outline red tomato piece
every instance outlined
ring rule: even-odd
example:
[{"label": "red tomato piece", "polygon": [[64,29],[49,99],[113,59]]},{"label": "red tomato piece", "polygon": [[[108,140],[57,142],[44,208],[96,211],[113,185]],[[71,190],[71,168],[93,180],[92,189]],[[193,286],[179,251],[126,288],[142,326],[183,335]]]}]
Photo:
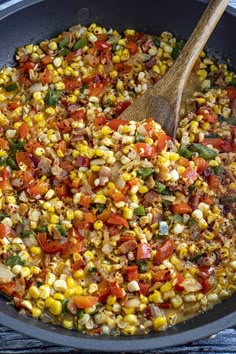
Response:
[{"label": "red tomato piece", "polygon": [[111,47],[110,44],[109,44],[101,39],[98,39],[98,40],[94,42],[94,44],[95,48],[99,50],[103,50],[107,49]]},{"label": "red tomato piece", "polygon": [[33,69],[34,68],[36,64],[32,62],[27,62],[23,65],[22,69],[23,68],[24,73],[28,73],[30,69]]},{"label": "red tomato piece", "polygon": [[202,279],[201,283],[202,287],[202,290],[200,290],[204,293],[202,294],[206,294],[212,287],[212,284],[210,283],[208,279]]},{"label": "red tomato piece", "polygon": [[0,223],[0,238],[3,238],[9,235],[10,233],[11,235],[11,229],[8,225]]},{"label": "red tomato piece", "polygon": [[100,95],[103,92],[104,88],[104,84],[102,83],[90,83],[89,86],[89,96],[96,96],[96,97]]},{"label": "red tomato piece", "polygon": [[78,309],[85,309],[90,308],[94,306],[98,300],[98,297],[94,296],[84,295],[73,295],[72,298],[72,300],[75,305]]},{"label": "red tomato piece", "polygon": [[106,124],[107,122],[106,118],[103,116],[97,116],[99,117],[95,117],[94,122],[95,126],[97,127],[102,125],[102,126]]},{"label": "red tomato piece", "polygon": [[80,199],[79,204],[85,207],[86,208],[88,208],[90,206],[91,202],[92,201],[91,196],[87,195],[81,195]]},{"label": "red tomato piece", "polygon": [[48,183],[44,181],[40,180],[35,180],[30,186],[27,190],[29,194],[35,197],[39,197],[45,194],[48,190]]},{"label": "red tomato piece", "polygon": [[51,71],[47,68],[45,68],[44,72],[43,72],[41,80],[43,84],[47,84],[52,82],[53,76],[52,71]]},{"label": "red tomato piece", "polygon": [[24,121],[20,126],[17,131],[18,131],[19,136],[23,139],[26,138],[27,134],[28,136],[29,130],[28,126]]},{"label": "red tomato piece", "polygon": [[80,109],[76,111],[71,114],[70,117],[75,120],[84,120],[86,119],[86,115],[84,109]]},{"label": "red tomato piece", "polygon": [[54,254],[63,250],[63,245],[61,244],[57,241],[49,241],[47,238],[47,237],[46,233],[38,233],[38,241],[40,246],[44,252],[50,254]]},{"label": "red tomato piece", "polygon": [[234,86],[229,86],[227,89],[227,93],[230,100],[232,100],[236,98],[236,90]]},{"label": "red tomato piece", "polygon": [[127,48],[132,55],[138,53],[139,51],[139,49],[136,43],[132,41],[128,41],[130,42],[126,43],[125,47]]},{"label": "red tomato piece", "polygon": [[158,153],[160,152],[166,147],[167,141],[171,139],[170,137],[163,132],[157,132],[156,135],[158,139],[157,147],[157,151]]},{"label": "red tomato piece", "polygon": [[19,167],[21,167],[19,166],[23,164],[25,165],[29,168],[34,168],[34,164],[32,158],[32,154],[28,152],[24,152],[20,151],[21,152],[16,152],[16,161]]},{"label": "red tomato piece", "polygon": [[233,147],[232,146],[229,142],[224,140],[220,138],[207,138],[203,140],[202,144],[207,145],[211,145],[215,148],[222,152],[231,152],[233,151]]},{"label": "red tomato piece", "polygon": [[75,58],[81,55],[82,54],[82,50],[80,49],[77,50],[67,55],[64,59],[68,62],[70,62]]},{"label": "red tomato piece", "polygon": [[131,101],[127,100],[124,100],[126,101],[119,102],[116,107],[116,112],[118,116],[131,104]]},{"label": "red tomato piece", "polygon": [[122,289],[118,283],[114,282],[115,283],[111,283],[111,295],[116,296],[117,299],[122,299],[124,297]]},{"label": "red tomato piece", "polygon": [[181,285],[184,280],[184,278],[182,274],[178,273],[177,272],[176,277],[177,281],[175,285],[174,286],[174,290],[177,291],[183,291],[184,289],[183,285],[182,287]]},{"label": "red tomato piece", "polygon": [[125,269],[125,273],[126,271],[128,281],[137,280],[139,276],[138,271],[138,267],[137,265],[133,265],[131,266],[127,266]]},{"label": "red tomato piece", "polygon": [[38,147],[43,148],[43,146],[35,140],[30,140],[24,145],[24,149],[28,152],[29,152],[33,153]]},{"label": "red tomato piece", "polygon": [[204,119],[205,120],[210,123],[214,123],[218,122],[218,119],[216,114],[212,111],[211,107],[205,106],[203,106],[199,108],[197,112],[198,115],[203,115]]},{"label": "red tomato piece", "polygon": [[9,145],[8,141],[2,138],[0,138],[0,149],[7,150],[9,150]]},{"label": "red tomato piece", "polygon": [[21,103],[17,101],[12,101],[14,102],[10,102],[7,106],[8,110],[12,111],[16,109],[16,108],[21,106]]},{"label": "red tomato piece", "polygon": [[189,167],[189,160],[185,159],[187,158],[181,157],[177,160],[177,163],[181,165],[182,166],[187,167],[185,168]]},{"label": "red tomato piece", "polygon": [[117,131],[120,126],[123,125],[127,125],[129,122],[126,120],[118,119],[115,119],[111,120],[108,124],[108,125],[112,130]]},{"label": "red tomato piece", "polygon": [[163,282],[169,280],[171,278],[171,274],[170,270],[164,269],[153,273],[152,276],[152,280],[155,282]]},{"label": "red tomato piece", "polygon": [[69,90],[74,90],[80,88],[81,86],[81,81],[77,78],[67,78],[63,80],[63,81],[65,85],[65,89],[71,91]]},{"label": "red tomato piece", "polygon": [[198,177],[198,173],[195,170],[190,167],[189,167],[183,172],[182,177],[185,178],[194,180]]},{"label": "red tomato piece", "polygon": [[202,174],[208,166],[208,162],[202,158],[200,157],[194,157],[192,158],[194,162],[194,163],[197,167],[197,172],[200,174]]},{"label": "red tomato piece", "polygon": [[79,254],[84,250],[84,244],[83,240],[79,240],[75,243],[71,243],[73,242],[67,241],[63,246],[63,248],[61,252],[61,256],[63,257],[67,257],[76,253],[80,253]]},{"label": "red tomato piece", "polygon": [[172,204],[171,209],[173,213],[178,214],[188,214],[192,212],[192,208],[186,203],[182,201],[183,202],[175,203],[177,204]]},{"label": "red tomato piece", "polygon": [[107,219],[107,223],[109,224],[113,224],[123,226],[126,228],[129,228],[129,225],[127,220],[122,216],[118,214],[115,214],[111,216]]},{"label": "red tomato piece", "polygon": [[61,196],[66,196],[69,192],[68,186],[66,184],[62,183],[59,184],[55,187],[54,188],[55,191],[58,196],[63,197]]},{"label": "red tomato piece", "polygon": [[95,220],[94,215],[94,214],[89,212],[85,212],[84,215],[85,221],[90,223],[94,223]]},{"label": "red tomato piece", "polygon": [[167,259],[172,256],[172,255],[174,251],[174,241],[171,239],[170,239],[166,241],[158,248],[156,253],[154,257],[154,262],[157,264],[162,264],[162,262],[166,259]]},{"label": "red tomato piece", "polygon": [[203,203],[207,204],[211,206],[215,201],[215,198],[209,195],[206,194],[200,197],[200,202],[205,202]]},{"label": "red tomato piece", "polygon": [[142,244],[138,244],[137,251],[136,259],[139,260],[147,259],[151,257],[151,249],[149,244],[144,243]]},{"label": "red tomato piece", "polygon": [[146,296],[150,293],[149,292],[150,285],[142,282],[139,282],[140,292],[142,294],[145,296]]},{"label": "red tomato piece", "polygon": [[141,157],[147,157],[152,158],[156,155],[156,151],[157,152],[155,147],[147,143],[141,142],[137,143],[134,146],[135,149],[140,156]]}]

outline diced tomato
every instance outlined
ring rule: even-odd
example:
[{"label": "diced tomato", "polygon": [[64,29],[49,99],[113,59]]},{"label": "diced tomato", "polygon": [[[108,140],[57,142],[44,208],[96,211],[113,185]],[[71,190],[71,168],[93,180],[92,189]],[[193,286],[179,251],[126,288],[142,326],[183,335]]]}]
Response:
[{"label": "diced tomato", "polygon": [[208,184],[210,188],[211,189],[216,192],[219,192],[220,184],[221,186],[219,178],[212,174],[212,176],[211,174],[208,178]]},{"label": "diced tomato", "polygon": [[81,195],[80,197],[79,204],[85,207],[86,208],[88,208],[90,206],[91,202],[92,201],[91,196],[87,195]]},{"label": "diced tomato", "polygon": [[76,160],[76,167],[89,167],[90,165],[90,159],[86,157],[82,156],[79,156]]},{"label": "diced tomato", "polygon": [[39,146],[39,148],[43,148],[43,146],[35,140],[30,140],[24,145],[24,149],[28,152],[29,152],[33,153]]},{"label": "diced tomato", "polygon": [[215,201],[215,198],[207,194],[204,194],[204,195],[200,197],[200,202],[202,202],[211,206]]},{"label": "diced tomato", "polygon": [[136,265],[131,265],[133,266],[128,266],[125,268],[125,272],[127,275],[127,277],[128,281],[137,280],[139,276],[138,271],[138,266]]},{"label": "diced tomato", "polygon": [[184,278],[182,274],[178,273],[177,272],[176,277],[177,281],[175,285],[174,286],[174,290],[177,291],[183,291],[184,289],[183,285],[182,287],[181,284],[184,280]]},{"label": "diced tomato", "polygon": [[26,138],[27,134],[28,136],[29,130],[28,126],[24,121],[20,126],[17,131],[18,131],[19,136],[23,139]]},{"label": "diced tomato", "polygon": [[171,303],[169,302],[164,302],[157,305],[161,308],[168,309],[172,308],[171,307]]},{"label": "diced tomato", "polygon": [[90,308],[94,306],[98,300],[98,297],[94,296],[84,295],[73,295],[72,298],[72,300],[75,305],[78,309],[85,309]]},{"label": "diced tomato", "polygon": [[30,80],[25,77],[20,77],[20,79],[19,80],[21,85],[27,88],[31,86],[31,84],[32,84]]},{"label": "diced tomato", "polygon": [[199,108],[197,112],[198,115],[203,115],[204,120],[210,123],[214,123],[218,122],[218,119],[216,114],[212,111],[211,107],[205,106],[203,106]]},{"label": "diced tomato", "polygon": [[230,100],[232,100],[236,98],[236,90],[234,86],[231,86],[227,87],[227,93]]},{"label": "diced tomato", "polygon": [[111,288],[109,287],[108,286],[105,290],[101,291],[101,292],[98,298],[99,300],[99,302],[103,303],[107,300],[108,296],[112,295],[111,294]]},{"label": "diced tomato", "polygon": [[34,164],[32,158],[32,154],[28,152],[18,151],[20,152],[16,152],[16,161],[19,167],[21,167],[22,164],[26,165],[29,168],[34,168]]},{"label": "diced tomato", "polygon": [[210,278],[208,277],[212,275],[216,272],[215,271],[214,267],[210,266],[199,266],[198,271],[199,269],[198,274],[198,276],[202,278]]},{"label": "diced tomato", "polygon": [[129,122],[126,120],[118,119],[115,119],[111,120],[108,124],[108,125],[112,130],[117,131],[120,126],[123,125],[127,125]]},{"label": "diced tomato", "polygon": [[21,102],[17,101],[11,101],[13,102],[9,102],[7,106],[8,110],[12,111],[21,106]]},{"label": "diced tomato", "polygon": [[189,160],[185,159],[187,158],[181,157],[177,160],[177,163],[181,165],[182,166],[187,167],[185,168],[189,167]]},{"label": "diced tomato", "polygon": [[68,190],[68,186],[66,185],[67,184],[61,183],[59,184],[55,187],[54,188],[55,191],[58,196],[63,197],[61,196],[65,196],[67,195],[69,191]]},{"label": "diced tomato", "polygon": [[99,117],[95,117],[94,122],[95,126],[97,127],[102,125],[103,127],[107,122],[107,121],[105,117],[103,116],[97,116]]},{"label": "diced tomato", "polygon": [[43,72],[41,80],[43,84],[48,84],[52,82],[53,76],[52,71],[47,68],[45,68],[44,72]]},{"label": "diced tomato", "polygon": [[65,60],[68,62],[70,62],[75,58],[81,55],[82,54],[82,50],[80,49],[77,50],[67,55],[64,59]]},{"label": "diced tomato", "polygon": [[20,190],[26,188],[28,188],[30,184],[33,180],[34,178],[31,171],[25,171],[19,170],[14,172],[14,178],[19,178],[17,179],[21,180],[21,184],[20,187],[17,188]]},{"label": "diced tomato", "polygon": [[103,212],[98,215],[97,214],[97,219],[102,221],[105,222],[109,219],[111,215],[111,211],[109,209],[105,209]]},{"label": "diced tomato", "polygon": [[84,109],[81,109],[77,110],[72,113],[71,113],[70,117],[75,120],[84,120],[86,119],[86,115]]},{"label": "diced tomato", "polygon": [[202,158],[200,157],[194,157],[192,158],[194,162],[194,163],[197,167],[197,172],[200,174],[202,174],[208,166],[208,162]]},{"label": "diced tomato", "polygon": [[143,244],[138,244],[137,251],[136,259],[138,260],[142,260],[147,259],[151,257],[151,250],[150,245],[146,243],[141,243]]},{"label": "diced tomato", "polygon": [[5,224],[0,223],[0,238],[3,238],[9,235],[10,233],[11,235],[11,230],[10,226],[9,226]]},{"label": "diced tomato", "polygon": [[94,44],[95,48],[99,50],[103,50],[107,49],[111,47],[110,44],[109,44],[106,42],[100,39],[98,39],[98,40],[94,42]]},{"label": "diced tomato", "polygon": [[135,240],[135,237],[131,235],[122,235],[117,242],[118,247],[124,243],[128,241],[132,241]]},{"label": "diced tomato", "polygon": [[122,299],[124,297],[122,289],[118,283],[114,282],[115,283],[111,283],[111,295],[116,296],[117,299]]},{"label": "diced tomato", "polygon": [[86,265],[86,263],[82,258],[80,259],[79,260],[74,262],[71,266],[71,267],[73,271],[78,271],[76,270],[83,269]]},{"label": "diced tomato", "polygon": [[156,155],[156,151],[157,152],[155,147],[147,143],[141,142],[134,144],[135,151],[136,150],[140,157],[147,157],[152,158]]},{"label": "diced tomato", "polygon": [[195,171],[196,170],[190,167],[189,167],[183,172],[182,177],[185,178],[195,180],[199,176],[197,172]]},{"label": "diced tomato", "polygon": [[124,100],[126,101],[119,102],[116,107],[116,112],[118,116],[131,104],[131,101],[127,100]]},{"label": "diced tomato", "polygon": [[219,150],[221,152],[232,152],[233,150],[232,145],[227,141],[220,138],[207,138],[203,140],[202,144],[205,145],[211,145],[215,148]]},{"label": "diced tomato", "polygon": [[29,71],[29,70],[34,68],[36,64],[32,62],[25,62],[27,63],[23,64],[22,68],[24,72],[24,73],[28,73]]},{"label": "diced tomato", "polygon": [[166,259],[167,259],[172,256],[172,255],[174,251],[174,241],[171,239],[170,239],[166,241],[159,247],[158,247],[157,251],[154,257],[154,261],[156,264],[160,264]]},{"label": "diced tomato", "polygon": [[138,47],[136,43],[132,41],[128,41],[130,42],[126,43],[125,47],[128,49],[130,50],[128,51],[132,54],[135,54],[139,52],[139,51]]},{"label": "diced tomato", "polygon": [[202,288],[201,292],[202,290],[203,294],[205,294],[212,288],[212,284],[210,283],[208,279],[202,279],[201,282]]},{"label": "diced tomato", "polygon": [[127,220],[122,216],[118,214],[113,214],[115,215],[112,215],[108,218],[106,222],[109,224],[113,224],[123,226],[126,228],[129,228],[129,225]]},{"label": "diced tomato", "polygon": [[40,246],[44,252],[50,254],[54,254],[63,250],[63,245],[59,243],[61,242],[55,241],[51,241],[47,239],[47,237],[46,233],[38,233],[38,241]]},{"label": "diced tomato", "polygon": [[67,133],[71,132],[72,128],[72,123],[75,121],[71,118],[67,118],[62,120],[57,123],[58,128],[64,133],[66,134]]},{"label": "diced tomato", "polygon": [[108,34],[106,33],[98,33],[100,34],[96,34],[97,39],[99,40],[106,41],[108,38]]},{"label": "diced tomato", "polygon": [[47,65],[52,63],[53,62],[52,58],[48,55],[46,55],[41,58],[41,62],[43,65]]},{"label": "diced tomato", "polygon": [[163,282],[169,280],[171,278],[171,274],[170,270],[164,269],[156,271],[152,275],[152,280],[155,282]]},{"label": "diced tomato", "polygon": [[92,83],[90,82],[99,83],[105,83],[106,79],[105,75],[101,73],[98,73],[91,75],[83,78],[82,81],[84,83]]},{"label": "diced tomato", "polygon": [[30,195],[35,197],[39,197],[45,195],[47,192],[49,187],[47,182],[45,181],[39,180],[35,180],[29,187],[27,190]]},{"label": "diced tomato", "polygon": [[172,204],[171,209],[173,213],[178,214],[188,214],[192,212],[192,208],[186,203],[182,201],[183,202],[175,203],[177,204]]},{"label": "diced tomato", "polygon": [[96,97],[100,95],[103,92],[104,88],[104,84],[102,83],[90,83],[89,86],[89,96],[96,96]]},{"label": "diced tomato", "polygon": [[82,235],[80,234],[79,230],[74,227],[72,227],[69,231],[69,238],[75,238],[80,240],[82,239]]},{"label": "diced tomato", "polygon": [[139,282],[139,285],[141,294],[144,294],[142,295],[146,296],[150,293],[149,292],[150,285],[142,282]]},{"label": "diced tomato", "polygon": [[122,192],[118,191],[120,190],[114,189],[110,189],[109,192],[109,194],[116,204],[117,203],[123,201],[127,200],[126,199]]},{"label": "diced tomato", "polygon": [[160,152],[166,147],[167,141],[171,139],[170,137],[163,132],[157,132],[155,135],[157,136],[158,140],[156,152]]},{"label": "diced tomato", "polygon": [[65,89],[71,91],[69,90],[74,90],[80,88],[81,86],[81,82],[77,77],[75,78],[67,78],[63,80],[63,81],[65,85]]},{"label": "diced tomato", "polygon": [[79,254],[84,250],[84,244],[83,240],[78,240],[76,243],[68,241],[63,245],[63,248],[61,252],[61,256],[63,257],[67,257],[76,253]]},{"label": "diced tomato", "polygon": [[75,220],[74,222],[74,226],[75,226],[80,230],[90,230],[91,232],[91,224],[88,222],[84,220],[83,221],[79,221]]},{"label": "diced tomato", "polygon": [[84,215],[85,221],[90,223],[94,223],[95,219],[94,218],[94,214],[89,212],[85,212]]},{"label": "diced tomato", "polygon": [[8,141],[2,138],[0,138],[0,149],[7,150],[9,150],[9,145]]}]

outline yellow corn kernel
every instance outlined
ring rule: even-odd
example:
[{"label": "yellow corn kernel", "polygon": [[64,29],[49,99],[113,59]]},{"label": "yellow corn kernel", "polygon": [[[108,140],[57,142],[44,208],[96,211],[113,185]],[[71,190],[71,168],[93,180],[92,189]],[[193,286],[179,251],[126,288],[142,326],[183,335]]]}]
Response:
[{"label": "yellow corn kernel", "polygon": [[22,267],[21,272],[21,276],[24,278],[28,277],[31,273],[30,272],[30,268],[26,267]]},{"label": "yellow corn kernel", "polygon": [[139,189],[139,193],[143,194],[147,193],[149,189],[148,188],[147,186],[141,186]]},{"label": "yellow corn kernel", "polygon": [[59,149],[55,152],[57,152],[57,156],[60,157],[64,157],[64,154],[61,149]]},{"label": "yellow corn kernel", "polygon": [[170,300],[173,307],[176,308],[180,307],[183,303],[183,301],[181,297],[182,296],[177,295],[174,297],[170,299],[172,300]]},{"label": "yellow corn kernel", "polygon": [[73,289],[67,289],[64,294],[64,297],[67,299],[71,297],[71,296],[75,294],[75,290]]},{"label": "yellow corn kernel", "polygon": [[130,308],[126,307],[124,307],[122,308],[126,315],[133,314],[135,312],[135,308],[131,308],[130,306]]},{"label": "yellow corn kernel", "polygon": [[171,282],[167,282],[161,286],[160,291],[162,292],[166,292],[172,289],[172,285]]},{"label": "yellow corn kernel", "polygon": [[38,300],[37,303],[37,307],[42,310],[45,308],[45,302],[42,300]]},{"label": "yellow corn kernel", "polygon": [[36,101],[41,100],[42,96],[41,92],[36,91],[33,93],[33,97]]},{"label": "yellow corn kernel", "polygon": [[54,115],[55,113],[55,109],[52,107],[48,107],[45,112],[49,115]]},{"label": "yellow corn kernel", "polygon": [[94,229],[97,230],[101,230],[103,227],[103,222],[101,220],[97,220],[94,224]]},{"label": "yellow corn kernel", "polygon": [[205,219],[200,219],[200,221],[198,223],[199,228],[201,229],[205,229],[209,226],[208,225]]},{"label": "yellow corn kernel", "polygon": [[160,330],[165,329],[167,325],[167,321],[165,317],[158,316],[160,317],[156,317],[153,321],[153,324],[154,330]]},{"label": "yellow corn kernel", "polygon": [[45,300],[50,297],[50,287],[48,285],[44,284],[42,285],[41,285],[39,289],[40,291],[40,298],[44,299]]},{"label": "yellow corn kernel", "polygon": [[92,165],[90,169],[92,170],[90,171],[98,172],[101,168],[101,166],[96,165]]},{"label": "yellow corn kernel", "polygon": [[112,58],[112,62],[115,63],[120,63],[121,59],[119,55],[114,55]]},{"label": "yellow corn kernel", "polygon": [[53,51],[57,49],[57,43],[53,41],[51,41],[48,45],[49,49]]},{"label": "yellow corn kernel", "polygon": [[33,266],[30,268],[30,272],[33,274],[39,274],[41,272],[40,268],[36,266]]},{"label": "yellow corn kernel", "polygon": [[130,324],[137,324],[138,322],[137,316],[133,314],[126,314],[128,315],[124,316],[123,320],[124,322],[128,322]]},{"label": "yellow corn kernel", "polygon": [[178,169],[177,170],[180,175],[184,173],[186,169],[184,166],[180,166],[176,168]]},{"label": "yellow corn kernel", "polygon": [[52,297],[48,297],[45,301],[45,307],[47,307],[47,308],[51,306],[51,305],[54,300]]},{"label": "yellow corn kernel", "polygon": [[103,195],[97,194],[99,195],[95,195],[94,199],[93,197],[93,202],[96,203],[100,204],[104,204],[106,203],[106,199],[108,199]]},{"label": "yellow corn kernel", "polygon": [[123,81],[119,80],[117,80],[116,86],[117,90],[118,90],[122,91],[124,89],[124,85]]},{"label": "yellow corn kernel", "polygon": [[76,279],[80,279],[84,278],[85,274],[84,270],[81,269],[73,272],[73,277]]},{"label": "yellow corn kernel", "polygon": [[68,320],[64,319],[62,323],[63,327],[67,329],[72,329],[73,327],[73,321],[72,320]]},{"label": "yellow corn kernel", "polygon": [[37,299],[38,299],[40,294],[40,290],[35,286],[32,285],[29,289],[29,293],[32,298]]},{"label": "yellow corn kernel", "polygon": [[61,314],[62,310],[62,305],[61,301],[55,300],[53,300],[49,308],[49,310],[53,315],[57,315]]},{"label": "yellow corn kernel", "polygon": [[42,113],[38,113],[34,115],[33,118],[35,122],[40,122],[44,120],[44,117]]},{"label": "yellow corn kernel", "polygon": [[21,305],[25,307],[26,308],[31,311],[32,309],[32,305],[30,301],[26,300],[25,300],[21,302]]},{"label": "yellow corn kernel", "polygon": [[41,316],[42,312],[42,310],[36,307],[33,307],[32,310],[32,317],[37,318]]},{"label": "yellow corn kernel", "polygon": [[181,156],[177,153],[173,152],[172,151],[169,155],[170,160],[175,161],[177,161],[180,157]]},{"label": "yellow corn kernel", "polygon": [[162,303],[163,301],[162,296],[160,292],[160,291],[155,290],[153,294],[149,295],[149,300],[155,303]]},{"label": "yellow corn kernel", "polygon": [[124,207],[123,211],[123,215],[127,220],[131,220],[133,216],[133,210],[127,207]]},{"label": "yellow corn kernel", "polygon": [[69,288],[73,288],[77,285],[76,284],[73,278],[72,277],[68,277],[66,280],[67,286]]},{"label": "yellow corn kernel", "polygon": [[35,255],[40,255],[42,253],[42,249],[40,247],[36,246],[32,246],[30,249],[31,253],[33,253]]},{"label": "yellow corn kernel", "polygon": [[66,217],[68,221],[69,220],[70,221],[74,219],[74,211],[72,209],[68,209],[66,213]]},{"label": "yellow corn kernel", "polygon": [[101,131],[103,135],[108,135],[114,132],[113,131],[113,130],[107,126],[103,126],[101,130]]},{"label": "yellow corn kernel", "polygon": [[87,251],[84,253],[84,257],[87,262],[92,260],[93,258],[94,260],[94,255],[91,251]]},{"label": "yellow corn kernel", "polygon": [[60,219],[59,220],[59,216],[55,214],[52,214],[50,217],[50,223],[53,224],[58,224]]},{"label": "yellow corn kernel", "polygon": [[206,122],[205,121],[202,125],[202,129],[205,131],[208,131],[210,128],[210,123]]},{"label": "yellow corn kernel", "polygon": [[59,293],[55,293],[53,296],[54,299],[57,300],[64,300],[65,298],[63,294]]},{"label": "yellow corn kernel", "polygon": [[209,166],[214,167],[220,166],[219,165],[219,163],[215,160],[210,160],[209,162]]},{"label": "yellow corn kernel", "polygon": [[117,300],[116,296],[114,296],[110,295],[107,299],[107,301],[106,301],[108,305],[114,305],[116,302],[116,298]]},{"label": "yellow corn kernel", "polygon": [[83,290],[81,286],[79,285],[77,285],[74,289],[76,295],[80,295],[83,294]]}]

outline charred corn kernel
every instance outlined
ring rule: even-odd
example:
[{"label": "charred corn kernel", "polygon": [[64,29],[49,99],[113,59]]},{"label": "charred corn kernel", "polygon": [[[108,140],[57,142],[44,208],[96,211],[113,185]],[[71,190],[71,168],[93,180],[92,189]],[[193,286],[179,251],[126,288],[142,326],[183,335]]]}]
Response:
[{"label": "charred corn kernel", "polygon": [[153,321],[153,326],[155,331],[156,330],[165,329],[167,325],[167,321],[165,317],[158,316],[160,317],[156,317]]},{"label": "charred corn kernel", "polygon": [[114,305],[116,302],[116,298],[117,300],[116,296],[112,296],[110,295],[107,299],[107,301],[106,301],[108,305]]},{"label": "charred corn kernel", "polygon": [[72,329],[73,327],[73,321],[72,320],[68,320],[64,319],[62,323],[63,327],[67,329]]},{"label": "charred corn kernel", "polygon": [[93,260],[94,258],[94,254],[90,251],[85,251],[84,256],[84,257],[87,262]]},{"label": "charred corn kernel", "polygon": [[41,247],[36,246],[32,246],[30,249],[31,253],[33,253],[35,255],[39,255],[43,252],[42,251]]},{"label": "charred corn kernel", "polygon": [[79,285],[77,285],[74,289],[76,295],[80,295],[83,294],[83,290],[81,286]]},{"label": "charred corn kernel", "polygon": [[181,297],[182,296],[177,295],[174,297],[170,299],[172,300],[170,300],[173,307],[176,308],[180,307],[183,303],[183,301]]},{"label": "charred corn kernel", "polygon": [[124,32],[126,36],[134,36],[135,34],[135,30],[131,29],[126,29]]},{"label": "charred corn kernel", "polygon": [[62,305],[61,301],[56,300],[52,300],[51,305],[50,303],[49,309],[50,313],[54,314],[52,315],[57,315],[61,314],[62,310]]},{"label": "charred corn kernel", "polygon": [[158,303],[162,303],[163,301],[162,296],[160,292],[160,291],[155,290],[153,294],[149,295],[149,299],[151,302]]},{"label": "charred corn kernel", "polygon": [[54,299],[57,300],[64,300],[65,298],[63,294],[59,293],[55,293],[53,296]]},{"label": "charred corn kernel", "polygon": [[103,195],[98,195],[100,194],[94,196],[96,197],[93,198],[93,202],[96,203],[100,204],[104,204],[106,203],[106,199],[108,199]]},{"label": "charred corn kernel", "polygon": [[124,85],[123,81],[119,80],[117,80],[116,86],[117,90],[123,90],[124,89]]},{"label": "charred corn kernel", "polygon": [[41,316],[42,312],[42,310],[36,307],[33,307],[31,311],[32,315],[32,317],[37,318]]},{"label": "charred corn kernel", "polygon": [[124,316],[123,321],[129,323],[129,324],[133,324],[133,325],[138,323],[138,320],[136,315],[132,314],[126,314],[128,315]]},{"label": "charred corn kernel", "polygon": [[103,222],[101,220],[97,220],[94,224],[94,229],[97,230],[101,230],[103,227]]},{"label": "charred corn kernel", "polygon": [[172,289],[172,285],[171,282],[167,282],[160,287],[160,291],[164,293]]},{"label": "charred corn kernel", "polygon": [[35,286],[31,286],[29,289],[29,293],[32,298],[37,299],[38,299],[40,294],[40,290]]}]

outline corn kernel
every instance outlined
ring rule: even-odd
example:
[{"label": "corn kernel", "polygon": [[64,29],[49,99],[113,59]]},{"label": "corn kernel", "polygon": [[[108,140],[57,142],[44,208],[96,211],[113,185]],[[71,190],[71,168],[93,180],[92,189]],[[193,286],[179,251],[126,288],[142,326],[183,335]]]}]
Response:
[{"label": "corn kernel", "polygon": [[62,305],[61,301],[55,300],[54,299],[51,303],[50,308],[49,306],[49,311],[54,315],[59,315],[62,311]]},{"label": "corn kernel", "polygon": [[139,187],[139,193],[144,194],[148,192],[148,190],[149,190],[147,186],[143,186]]},{"label": "corn kernel", "polygon": [[83,290],[81,286],[77,285],[74,289],[76,295],[79,295],[83,294]]},{"label": "corn kernel", "polygon": [[64,300],[65,298],[63,294],[59,293],[55,293],[53,296],[54,299],[57,300]]},{"label": "corn kernel", "polygon": [[50,217],[50,223],[53,224],[58,224],[59,222],[59,216],[55,214],[52,214]]},{"label": "corn kernel", "polygon": [[104,204],[106,203],[106,199],[108,199],[103,195],[98,194],[100,195],[95,195],[94,199],[93,197],[93,202],[96,203],[100,204]]},{"label": "corn kernel", "polygon": [[40,292],[40,291],[37,287],[32,285],[29,289],[29,293],[31,297],[35,299],[39,298]]},{"label": "corn kernel", "polygon": [[73,327],[73,321],[64,319],[62,323],[64,328],[68,329],[72,329]]},{"label": "corn kernel", "polygon": [[133,216],[133,210],[127,207],[124,207],[123,211],[123,215],[127,220],[131,220]]},{"label": "corn kernel", "polygon": [[160,289],[162,293],[163,292],[166,292],[172,289],[172,284],[170,282],[166,282],[166,283],[162,285]]},{"label": "corn kernel", "polygon": [[42,249],[40,247],[36,246],[32,246],[30,249],[31,253],[33,253],[35,255],[40,255],[42,253]]},{"label": "corn kernel", "polygon": [[154,291],[154,293],[149,296],[149,300],[155,303],[162,303],[163,301],[162,296],[160,292],[161,291],[156,291],[158,290]]},{"label": "corn kernel", "polygon": [[103,227],[103,222],[101,220],[97,220],[94,224],[94,229],[97,230],[101,230]]},{"label": "corn kernel", "polygon": [[160,330],[165,329],[167,325],[167,321],[165,317],[158,316],[160,317],[156,317],[153,321],[153,324],[154,330]]},{"label": "corn kernel", "polygon": [[80,279],[84,278],[85,274],[84,270],[81,269],[73,272],[73,276],[75,279],[79,278]]},{"label": "corn kernel", "polygon": [[55,113],[55,109],[52,107],[48,107],[45,112],[49,115],[54,115]]},{"label": "corn kernel", "polygon": [[34,307],[32,309],[32,317],[37,318],[41,316],[42,312],[42,310],[38,308]]}]

